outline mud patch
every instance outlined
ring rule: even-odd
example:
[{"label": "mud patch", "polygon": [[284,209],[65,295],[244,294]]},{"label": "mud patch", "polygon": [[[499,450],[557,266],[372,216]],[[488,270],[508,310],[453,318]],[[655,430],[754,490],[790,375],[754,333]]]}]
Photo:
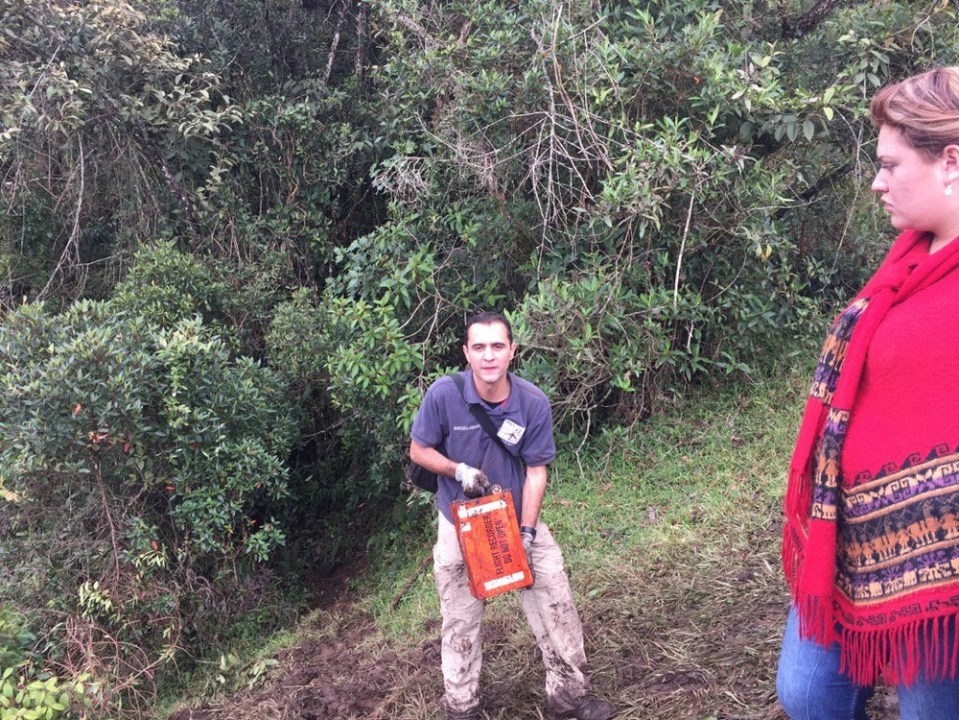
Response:
[{"label": "mud patch", "polygon": [[394,713],[398,699],[413,685],[421,695],[431,685],[435,690],[428,699],[434,706],[439,702],[441,682],[438,639],[400,653],[379,639],[372,618],[357,615],[338,623],[334,634],[325,634],[330,628],[316,628],[320,635],[305,640],[299,645],[282,650],[276,655],[279,665],[262,686],[207,705],[181,710],[170,716],[170,720],[317,720],[397,717]]}]

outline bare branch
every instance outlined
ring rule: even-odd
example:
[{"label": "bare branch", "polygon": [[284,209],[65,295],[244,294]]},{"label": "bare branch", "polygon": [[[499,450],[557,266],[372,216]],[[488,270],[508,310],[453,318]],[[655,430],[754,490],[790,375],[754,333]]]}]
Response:
[{"label": "bare branch", "polygon": [[782,18],[782,38],[787,39],[799,39],[817,28],[828,16],[833,10],[842,5],[850,5],[862,2],[862,0],[819,0],[815,5],[802,15],[795,19]]},{"label": "bare branch", "polygon": [[44,299],[55,281],[64,271],[67,266],[75,266],[79,264],[80,217],[85,195],[85,155],[82,134],[78,137],[79,159],[78,165],[79,175],[79,186],[77,191],[73,225],[65,246],[54,270],[46,284],[37,297],[38,301]]},{"label": "bare branch", "polygon": [[367,38],[367,31],[369,8],[367,3],[360,0],[358,9],[357,28],[357,46],[354,71],[357,81],[362,81],[365,73]]},{"label": "bare branch", "polygon": [[696,194],[694,187],[690,196],[686,219],[677,258],[677,263],[674,281],[673,294],[673,311],[678,310],[679,286],[684,252],[691,222]]},{"label": "bare branch", "polygon": [[334,61],[340,40],[342,26],[346,12],[346,7],[344,3],[340,7],[333,37],[328,55],[327,62],[323,77],[323,81],[324,85],[328,84],[332,72]]}]

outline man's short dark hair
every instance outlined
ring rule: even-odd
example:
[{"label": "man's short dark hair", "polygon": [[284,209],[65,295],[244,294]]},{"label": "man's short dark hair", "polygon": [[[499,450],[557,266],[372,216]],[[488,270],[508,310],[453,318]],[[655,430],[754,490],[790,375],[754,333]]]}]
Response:
[{"label": "man's short dark hair", "polygon": [[468,344],[469,329],[476,324],[484,324],[501,323],[506,327],[509,342],[513,344],[513,337],[511,325],[503,314],[493,311],[481,311],[470,318],[467,323],[464,334],[464,345]]}]

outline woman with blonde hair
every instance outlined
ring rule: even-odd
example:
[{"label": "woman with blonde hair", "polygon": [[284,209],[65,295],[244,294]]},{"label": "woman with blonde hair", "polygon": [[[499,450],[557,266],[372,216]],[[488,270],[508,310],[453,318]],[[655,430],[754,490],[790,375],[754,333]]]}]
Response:
[{"label": "woman with blonde hair", "polygon": [[871,102],[871,119],[878,132],[877,154],[879,168],[872,185],[900,233],[879,269],[832,323],[819,359],[790,466],[782,560],[793,600],[780,657],[776,691],[791,720],[860,720],[866,717],[866,701],[877,681],[897,687],[902,720],[959,720],[959,636],[959,387],[959,165],[959,67],[929,71],[881,89]]}]

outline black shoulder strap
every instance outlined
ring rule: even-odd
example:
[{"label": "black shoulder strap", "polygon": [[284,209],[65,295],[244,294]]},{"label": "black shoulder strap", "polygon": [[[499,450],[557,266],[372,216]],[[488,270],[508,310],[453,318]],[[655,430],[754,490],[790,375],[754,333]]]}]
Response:
[{"label": "black shoulder strap", "polygon": [[452,377],[460,392],[468,409],[488,435],[493,439],[505,450],[511,455],[503,442],[499,437],[495,428],[492,422],[484,410],[477,405],[466,401],[464,389],[465,385],[465,381],[463,377],[460,373],[454,373]]}]

